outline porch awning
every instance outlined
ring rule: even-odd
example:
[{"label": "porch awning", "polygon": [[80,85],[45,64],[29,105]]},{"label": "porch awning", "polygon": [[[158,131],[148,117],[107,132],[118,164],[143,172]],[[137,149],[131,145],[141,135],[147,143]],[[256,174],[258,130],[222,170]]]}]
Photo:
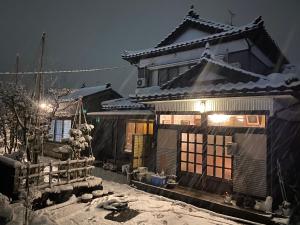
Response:
[{"label": "porch awning", "polygon": [[89,116],[154,116],[154,112],[153,112],[150,110],[119,110],[117,111],[110,111],[92,112],[86,114]]}]

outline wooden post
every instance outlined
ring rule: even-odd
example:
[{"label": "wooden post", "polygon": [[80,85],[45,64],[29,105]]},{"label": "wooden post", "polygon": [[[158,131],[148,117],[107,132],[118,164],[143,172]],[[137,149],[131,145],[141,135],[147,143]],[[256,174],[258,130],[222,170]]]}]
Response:
[{"label": "wooden post", "polygon": [[37,187],[39,185],[40,171],[40,162],[38,165],[38,172],[37,183]]},{"label": "wooden post", "polygon": [[50,167],[49,170],[49,185],[51,189],[52,183],[52,169],[53,171],[52,165],[52,161],[51,159],[49,166]]},{"label": "wooden post", "polygon": [[84,167],[84,175],[85,181],[87,178],[87,166],[88,168],[87,158],[85,158]]},{"label": "wooden post", "polygon": [[67,162],[67,183],[71,182],[70,181],[70,171],[69,173],[70,167],[70,159],[68,159]]}]

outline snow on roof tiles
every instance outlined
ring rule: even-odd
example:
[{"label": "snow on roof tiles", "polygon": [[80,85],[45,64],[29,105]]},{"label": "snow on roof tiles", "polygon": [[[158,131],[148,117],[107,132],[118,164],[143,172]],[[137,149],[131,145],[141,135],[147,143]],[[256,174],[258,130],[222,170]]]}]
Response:
[{"label": "snow on roof tiles", "polygon": [[61,98],[62,101],[66,101],[75,100],[79,99],[80,97],[84,97],[100,92],[105,91],[111,89],[111,86],[109,85],[102,85],[100,86],[89,87],[81,88],[76,90],[70,94]]},{"label": "snow on roof tiles", "polygon": [[286,92],[293,91],[296,87],[300,92],[300,78],[299,74],[290,74],[274,73],[260,79],[256,82],[251,81],[246,83],[241,82],[235,83],[226,83],[212,84],[200,85],[189,87],[182,87],[166,89],[162,89],[158,86],[148,88],[138,89],[136,93],[135,97],[141,99],[150,99],[164,97],[172,96],[200,94],[204,95],[221,94],[238,94],[257,93],[255,94],[270,92],[268,93],[282,92]]},{"label": "snow on roof tiles", "polygon": [[145,107],[145,105],[144,104],[135,102],[134,99],[126,98],[118,98],[120,99],[115,99],[107,101],[102,102],[102,104],[101,104],[103,109],[144,109]]},{"label": "snow on roof tiles", "polygon": [[201,38],[173,44],[160,47],[151,48],[143,50],[133,51],[125,51],[123,55],[122,54],[122,58],[127,59],[133,58],[155,53],[167,51],[172,49],[172,50],[197,44],[205,44],[210,41],[226,37],[228,37],[243,33],[243,32],[247,32],[255,30],[263,26],[263,22],[261,18],[259,17],[252,22],[246,25],[229,29],[225,29],[225,31],[206,36]]}]

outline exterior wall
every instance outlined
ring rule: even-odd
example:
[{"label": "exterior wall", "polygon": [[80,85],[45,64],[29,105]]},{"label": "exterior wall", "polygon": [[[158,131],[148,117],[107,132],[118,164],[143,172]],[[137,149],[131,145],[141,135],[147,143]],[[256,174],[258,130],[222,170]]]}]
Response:
[{"label": "exterior wall", "polygon": [[157,164],[156,165],[157,172],[161,172],[163,170],[165,173],[170,174],[176,174],[177,160],[177,130],[167,129],[158,129],[157,138],[157,149],[156,160]]},{"label": "exterior wall", "polygon": [[189,41],[195,39],[197,39],[210,35],[209,33],[201,31],[197,29],[193,28],[189,28],[181,35],[173,42],[172,41],[172,45],[173,43],[177,43]]},{"label": "exterior wall", "polygon": [[86,112],[97,112],[102,110],[102,108],[101,103],[104,101],[110,100],[122,97],[121,95],[112,90],[105,90],[107,91],[97,93],[83,98],[83,105]]},{"label": "exterior wall", "polygon": [[243,50],[245,51],[233,52],[229,54],[228,55],[228,63],[234,63],[239,62],[241,66],[242,69],[256,73],[261,74],[269,74],[271,71],[271,67],[269,67],[260,60],[252,53],[248,50]]},{"label": "exterior wall", "polygon": [[196,99],[177,101],[166,101],[156,102],[150,103],[155,105],[155,111],[162,111],[166,112],[169,111],[173,112],[180,111],[198,111],[196,103],[200,101],[205,101],[205,112],[221,112],[244,111],[261,111],[265,110],[270,112],[272,115],[274,104],[274,99],[271,97],[232,97],[230,98],[222,98],[200,99]]},{"label": "exterior wall", "polygon": [[[139,63],[138,62],[138,67],[141,68],[151,66],[155,66],[159,65],[175,63],[192,60],[199,59],[205,49],[203,46],[203,48],[199,48],[181,52],[160,56],[155,57],[151,58],[141,59]],[[226,43],[222,43],[217,45],[214,45],[210,47],[211,50],[215,55],[224,54],[228,52],[235,52],[248,49],[248,45],[246,41],[243,39],[239,40],[238,40]]]},{"label": "exterior wall", "polygon": [[248,134],[236,133],[234,136],[234,140],[238,145],[238,154],[234,155],[233,172],[234,173],[233,180],[233,191],[236,192],[256,196],[266,198],[267,190],[267,140],[266,135],[262,134]]}]

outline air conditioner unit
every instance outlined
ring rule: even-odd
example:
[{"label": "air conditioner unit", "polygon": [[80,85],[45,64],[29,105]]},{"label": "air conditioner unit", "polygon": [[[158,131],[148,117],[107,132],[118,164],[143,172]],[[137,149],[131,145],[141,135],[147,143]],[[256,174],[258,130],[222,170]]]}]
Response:
[{"label": "air conditioner unit", "polygon": [[137,83],[137,87],[140,88],[145,87],[146,86],[146,82],[145,78],[138,78]]}]

